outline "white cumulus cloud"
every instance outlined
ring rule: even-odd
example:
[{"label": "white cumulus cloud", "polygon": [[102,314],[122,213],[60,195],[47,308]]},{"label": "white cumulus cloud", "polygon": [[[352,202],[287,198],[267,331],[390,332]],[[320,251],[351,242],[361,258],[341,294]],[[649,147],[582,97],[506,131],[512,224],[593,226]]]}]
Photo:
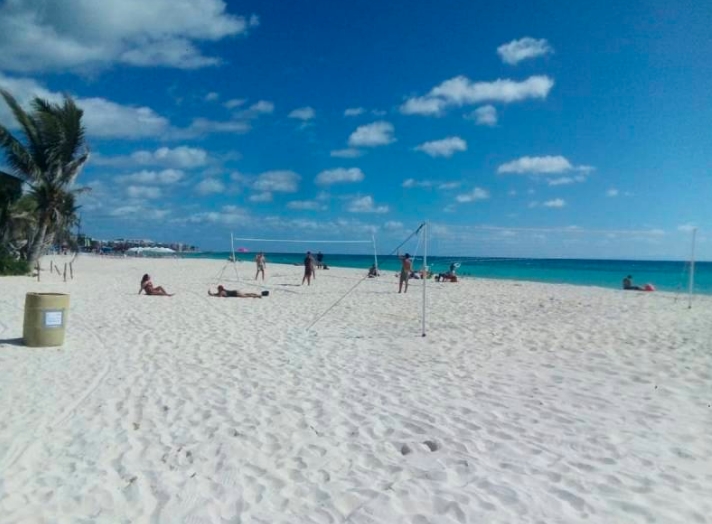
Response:
[{"label": "white cumulus cloud", "polygon": [[359,108],[349,108],[344,111],[344,116],[358,116],[364,113],[365,109],[361,107],[357,107]]},{"label": "white cumulus cloud", "polygon": [[424,188],[433,187],[433,182],[429,180],[417,180],[413,178],[408,178],[400,185],[404,188],[415,188],[417,187]]},{"label": "white cumulus cloud", "polygon": [[196,190],[199,194],[204,195],[222,193],[225,191],[225,187],[224,183],[219,180],[213,178],[209,178],[203,180],[196,185]]},{"label": "white cumulus cloud", "polygon": [[511,65],[515,65],[522,61],[553,53],[553,49],[546,39],[536,39],[529,37],[525,37],[518,40],[514,40],[497,48],[497,52],[504,62]]},{"label": "white cumulus cloud", "polygon": [[308,121],[315,118],[315,110],[311,107],[305,107],[292,110],[287,117],[297,119],[304,121]]},{"label": "white cumulus cloud", "polygon": [[117,182],[123,183],[140,184],[145,184],[149,185],[153,184],[168,185],[174,184],[180,181],[184,178],[184,174],[182,171],[173,169],[168,169],[160,171],[151,171],[145,170],[129,174],[116,177]]},{"label": "white cumulus cloud", "polygon": [[[201,118],[195,118],[188,128],[173,128],[169,120],[148,107],[142,106],[122,105],[106,99],[94,97],[90,98],[74,97],[75,103],[84,110],[84,121],[88,136],[101,139],[121,139],[134,140],[148,138],[159,138],[175,140],[197,138],[212,133],[244,133],[250,130],[249,122],[238,120],[216,122]],[[0,87],[9,91],[23,107],[27,107],[32,98],[36,96],[52,102],[62,102],[62,95],[44,88],[33,79],[10,77],[0,73]],[[5,104],[0,104],[0,121],[9,122],[11,127],[15,126],[14,119]]]},{"label": "white cumulus cloud", "polygon": [[569,177],[560,177],[556,178],[553,178],[548,180],[548,185],[551,186],[567,185],[575,183],[576,181],[578,181],[573,178]]},{"label": "white cumulus cloud", "polygon": [[468,150],[466,141],[459,137],[455,136],[433,141],[427,142],[420,145],[415,148],[416,150],[424,152],[432,157],[443,157],[448,158],[452,156],[455,152]]},{"label": "white cumulus cloud", "polygon": [[486,102],[512,103],[530,99],[546,99],[555,82],[547,76],[532,76],[523,81],[516,81],[508,79],[500,79],[489,82],[474,82],[464,76],[458,76],[445,81],[435,87],[426,95],[422,97],[413,97],[407,100],[400,108],[402,114],[410,115],[414,114],[434,116],[442,114],[446,107],[470,105]]},{"label": "white cumulus cloud", "polygon": [[95,155],[92,162],[97,165],[120,166],[143,165],[156,165],[186,169],[190,169],[206,165],[208,161],[208,153],[203,149],[184,146],[180,146],[175,148],[162,147],[153,151],[139,150],[127,156],[121,156],[107,157]]},{"label": "white cumulus cloud", "polygon": [[374,147],[387,145],[395,141],[393,135],[394,131],[394,127],[391,123],[384,121],[378,121],[376,122],[358,127],[349,137],[348,144],[351,147]]},{"label": "white cumulus cloud", "polygon": [[271,192],[266,191],[260,193],[254,194],[249,197],[249,201],[259,203],[270,202],[273,200],[273,196]]},{"label": "white cumulus cloud", "polygon": [[295,172],[287,170],[276,170],[274,171],[268,171],[260,174],[254,182],[252,188],[258,191],[265,192],[278,192],[291,193],[297,191],[300,176]]},{"label": "white cumulus cloud", "polygon": [[312,211],[325,210],[326,206],[320,202],[315,200],[307,200],[305,201],[291,201],[287,203],[287,208],[295,210],[303,210]]},{"label": "white cumulus cloud", "polygon": [[559,155],[557,156],[549,156],[535,157],[525,156],[520,158],[503,164],[499,166],[497,172],[501,174],[543,174],[548,175],[555,174],[559,174],[571,171],[578,171],[582,173],[588,173],[594,169],[590,166],[575,166],[565,157]]},{"label": "white cumulus cloud", "polygon": [[160,198],[162,194],[161,190],[157,187],[147,186],[135,186],[131,185],[126,188],[126,191],[129,198],[140,199],[155,199]]},{"label": "white cumulus cloud", "polygon": [[619,194],[619,190],[615,188],[611,188],[607,190],[606,195],[609,197],[617,197]]},{"label": "white cumulus cloud", "polygon": [[560,208],[565,207],[566,204],[564,200],[560,198],[556,198],[558,199],[554,199],[544,202],[543,205],[544,207],[555,208]]},{"label": "white cumulus cloud", "polygon": [[354,148],[346,148],[348,149],[333,150],[329,153],[331,157],[340,158],[356,158],[361,157],[363,153],[359,150]]},{"label": "white cumulus cloud", "polygon": [[492,105],[486,105],[476,109],[465,118],[467,118],[475,121],[477,125],[494,126],[498,123],[498,116],[496,108]]},{"label": "white cumulus cloud", "polygon": [[489,199],[490,195],[489,191],[478,187],[476,187],[471,191],[467,193],[461,194],[456,196],[456,201],[459,203],[469,203]]},{"label": "white cumulus cloud", "polygon": [[388,206],[384,205],[376,206],[372,197],[370,196],[364,196],[352,199],[347,208],[348,211],[354,213],[374,213],[378,214],[387,213],[389,210]]},{"label": "white cumulus cloud", "polygon": [[162,66],[189,69],[221,64],[220,58],[203,55],[198,45],[203,42],[216,42],[225,38],[246,33],[248,28],[256,26],[255,20],[227,13],[224,0],[106,0],[97,1],[69,0],[50,2],[43,0],[13,0],[0,3],[0,69],[8,71],[65,71],[108,66],[116,62],[136,66]]},{"label": "white cumulus cloud", "polygon": [[224,106],[228,109],[233,109],[241,106],[245,104],[247,100],[245,99],[230,99],[224,103]]},{"label": "white cumulus cloud", "polygon": [[351,183],[364,181],[364,173],[358,168],[337,168],[335,169],[325,170],[319,173],[315,179],[315,183],[319,185],[330,185],[340,183]]}]

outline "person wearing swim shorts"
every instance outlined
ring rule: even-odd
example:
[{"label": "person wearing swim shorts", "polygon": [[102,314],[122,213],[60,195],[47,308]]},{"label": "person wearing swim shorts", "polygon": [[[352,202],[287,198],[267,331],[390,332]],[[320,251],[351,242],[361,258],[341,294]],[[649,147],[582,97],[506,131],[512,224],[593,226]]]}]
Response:
[{"label": "person wearing swim shorts", "polygon": [[260,274],[262,274],[262,279],[264,282],[265,278],[266,259],[263,251],[257,254],[255,259],[257,268],[255,279],[257,281]]},{"label": "person wearing swim shorts", "polygon": [[398,255],[401,260],[402,266],[399,277],[399,293],[403,292],[407,293],[408,285],[409,278],[412,271],[412,261],[409,254],[407,253],[403,256]]}]

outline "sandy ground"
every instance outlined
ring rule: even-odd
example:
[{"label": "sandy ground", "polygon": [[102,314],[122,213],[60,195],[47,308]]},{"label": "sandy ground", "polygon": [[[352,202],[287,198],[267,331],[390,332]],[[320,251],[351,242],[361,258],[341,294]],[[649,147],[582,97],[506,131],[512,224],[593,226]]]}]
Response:
[{"label": "sandy ground", "polygon": [[[304,328],[358,281],[362,272],[335,269],[320,273],[312,287],[300,287],[300,267],[268,265],[267,299],[214,299],[205,294],[225,264],[219,261],[110,259],[84,257],[77,260],[75,279],[68,283],[45,272],[41,284],[28,278],[0,278],[0,521],[4,523],[510,523],[712,523],[712,297],[698,297],[691,311],[679,297],[662,293],[641,293],[570,286],[483,280],[429,285],[428,336],[420,337],[421,288],[399,296],[393,274],[362,283],[309,331]],[[24,294],[29,291],[65,291],[72,295],[66,342],[62,348],[32,349],[21,346]],[[146,272],[177,296],[169,298],[138,296],[140,276]],[[230,266],[222,281],[229,288],[261,290],[236,281]],[[239,264],[240,277],[253,277],[253,264]]]}]

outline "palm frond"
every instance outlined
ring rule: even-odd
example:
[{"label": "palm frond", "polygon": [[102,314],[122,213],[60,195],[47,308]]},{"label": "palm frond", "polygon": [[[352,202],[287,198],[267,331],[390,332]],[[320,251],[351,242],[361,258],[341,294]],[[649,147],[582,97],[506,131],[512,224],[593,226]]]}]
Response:
[{"label": "palm frond", "polygon": [[11,110],[16,120],[21,126],[28,141],[29,147],[34,155],[41,153],[41,143],[36,121],[32,115],[23,110],[23,109],[14,97],[6,90],[0,88],[0,93]]},{"label": "palm frond", "polygon": [[31,152],[4,127],[0,125],[0,147],[4,149],[5,157],[8,165],[19,175],[24,175],[26,179],[31,180],[39,176],[40,171]]}]

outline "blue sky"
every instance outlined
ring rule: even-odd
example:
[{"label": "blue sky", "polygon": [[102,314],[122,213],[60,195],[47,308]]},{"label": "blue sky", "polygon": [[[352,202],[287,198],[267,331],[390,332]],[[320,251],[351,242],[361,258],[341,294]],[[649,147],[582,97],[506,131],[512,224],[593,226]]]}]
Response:
[{"label": "blue sky", "polygon": [[[712,211],[708,203],[712,192],[712,117],[711,4],[703,2],[536,2],[451,2],[444,6],[425,1],[361,2],[224,2],[220,0],[105,0],[97,2],[0,1],[0,84],[25,102],[34,94],[53,99],[70,92],[84,109],[93,159],[79,180],[94,189],[82,204],[84,230],[100,239],[122,236],[193,242],[205,249],[225,249],[230,230],[240,236],[295,239],[368,239],[373,233],[386,252],[422,221],[429,220],[435,253],[507,256],[686,258],[692,226],[699,227],[699,257],[712,260]],[[11,123],[5,107],[1,107],[0,122]]]}]

